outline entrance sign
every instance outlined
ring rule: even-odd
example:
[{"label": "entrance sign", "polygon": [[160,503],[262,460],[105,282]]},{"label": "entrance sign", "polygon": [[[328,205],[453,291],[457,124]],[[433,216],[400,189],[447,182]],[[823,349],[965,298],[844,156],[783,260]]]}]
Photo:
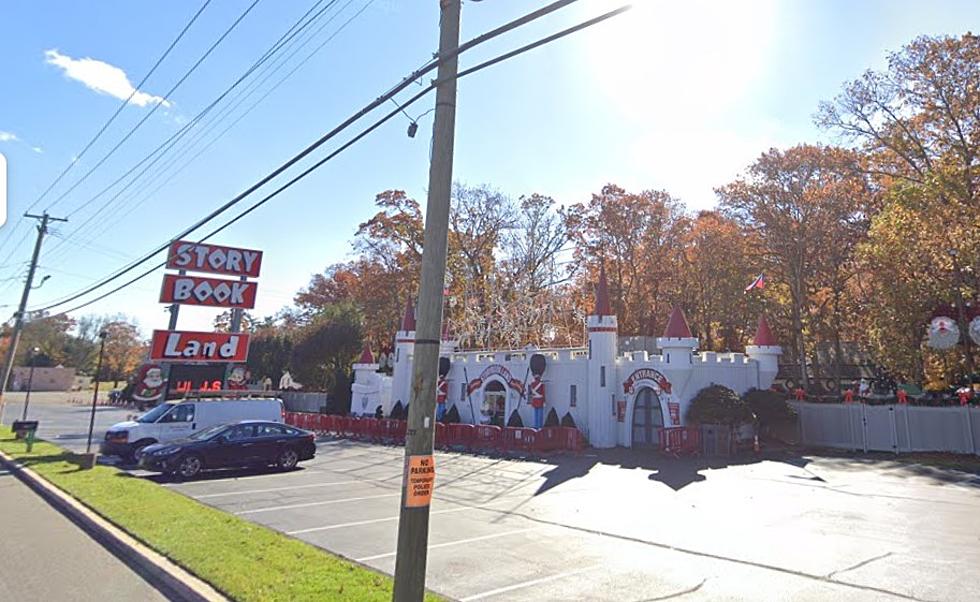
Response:
[{"label": "entrance sign", "polygon": [[406,473],[404,481],[406,485],[405,498],[405,508],[430,506],[435,480],[435,464],[433,455],[411,455],[406,458]]},{"label": "entrance sign", "polygon": [[258,277],[260,272],[262,256],[261,251],[227,247],[187,241],[176,241],[170,244],[166,268],[245,277]]},{"label": "entrance sign", "polygon": [[155,330],[152,338],[150,354],[151,360],[227,362],[242,363],[247,359],[250,335],[241,333],[227,333]]},{"label": "entrance sign", "polygon": [[671,384],[663,374],[656,370],[651,368],[641,368],[634,371],[623,384],[623,389],[625,394],[632,394],[636,382],[642,380],[652,381],[659,388],[661,392],[671,394]]},{"label": "entrance sign", "polygon": [[229,280],[216,278],[165,274],[159,302],[218,307],[250,309],[255,307],[257,288],[258,284],[253,282]]}]

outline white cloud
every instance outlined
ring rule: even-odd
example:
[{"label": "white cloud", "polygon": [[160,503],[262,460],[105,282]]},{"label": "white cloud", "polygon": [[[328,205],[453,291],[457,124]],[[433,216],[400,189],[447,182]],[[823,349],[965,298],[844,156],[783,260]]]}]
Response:
[{"label": "white cloud", "polygon": [[44,152],[42,147],[37,146],[33,146],[32,149],[34,152],[40,154]]},{"label": "white cloud", "polygon": [[13,133],[0,130],[0,142],[15,142],[20,139]]},{"label": "white cloud", "polygon": [[80,82],[89,88],[99,93],[106,94],[122,100],[128,99],[132,93],[130,103],[142,107],[153,104],[160,103],[165,107],[170,107],[171,103],[158,96],[141,91],[136,91],[125,72],[116,66],[91,58],[76,59],[62,54],[55,49],[45,51],[46,62],[62,69],[66,77]]}]

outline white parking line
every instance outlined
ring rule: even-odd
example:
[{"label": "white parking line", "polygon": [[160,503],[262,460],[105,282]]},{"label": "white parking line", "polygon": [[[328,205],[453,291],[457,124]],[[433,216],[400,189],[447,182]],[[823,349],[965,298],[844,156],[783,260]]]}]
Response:
[{"label": "white parking line", "polygon": [[[286,532],[287,535],[294,535],[351,527],[384,522],[397,521],[400,516],[392,516],[383,518],[357,521],[310,528]],[[452,513],[470,510],[474,509],[464,506],[455,508],[430,512],[430,516],[432,515]]]},{"label": "white parking line", "polygon": [[[527,528],[503,532],[448,542],[428,546],[428,550],[432,550],[441,548],[503,537],[511,535],[544,529],[544,526],[538,526]],[[390,552],[356,559],[356,562],[365,562],[395,556],[397,552]]]},{"label": "white parking line", "polygon": [[388,479],[360,479],[356,480],[352,480],[310,484],[280,487],[276,488],[258,489],[199,495],[192,496],[197,500],[238,495],[244,495],[284,491],[300,489],[335,486],[362,483],[386,481]]},{"label": "white parking line", "polygon": [[461,599],[460,602],[470,602],[487,598],[504,593],[549,582],[571,576],[595,570],[603,567],[603,565],[594,565],[594,566],[568,571],[561,573],[528,581],[522,582],[473,595]]},{"label": "white parking line", "polygon": [[233,513],[239,515],[243,515],[280,510],[284,510],[307,507],[336,504],[349,502],[366,500],[401,496],[401,493],[393,493],[379,495],[358,497],[307,503],[286,505],[246,510]]}]

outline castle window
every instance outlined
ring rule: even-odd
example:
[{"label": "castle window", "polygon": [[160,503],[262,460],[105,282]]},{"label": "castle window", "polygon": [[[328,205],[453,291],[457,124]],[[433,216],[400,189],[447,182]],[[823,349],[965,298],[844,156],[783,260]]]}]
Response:
[{"label": "castle window", "polygon": [[605,387],[606,385],[606,367],[601,365],[600,370],[600,387]]},{"label": "castle window", "polygon": [[395,359],[396,362],[398,362],[400,358],[400,348],[396,348]]},{"label": "castle window", "polygon": [[592,359],[592,342],[591,338],[588,342],[588,358],[591,359]]},{"label": "castle window", "polygon": [[577,407],[577,385],[573,384],[570,387],[570,407]]}]

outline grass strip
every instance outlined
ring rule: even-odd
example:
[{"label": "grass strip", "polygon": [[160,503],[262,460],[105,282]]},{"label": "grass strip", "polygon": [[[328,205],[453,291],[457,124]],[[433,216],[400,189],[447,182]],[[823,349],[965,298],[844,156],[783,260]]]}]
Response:
[{"label": "grass strip", "polygon": [[[25,442],[14,438],[8,427],[0,426],[0,449],[151,548],[210,584],[230,598],[241,601],[346,600],[390,600],[393,582],[390,577],[336,557],[316,547],[210,507],[147,480],[133,477],[113,467],[98,466],[92,470],[82,470],[75,455],[45,441],[36,441],[31,453],[27,453]],[[428,594],[426,600],[441,600],[436,595]]]}]

